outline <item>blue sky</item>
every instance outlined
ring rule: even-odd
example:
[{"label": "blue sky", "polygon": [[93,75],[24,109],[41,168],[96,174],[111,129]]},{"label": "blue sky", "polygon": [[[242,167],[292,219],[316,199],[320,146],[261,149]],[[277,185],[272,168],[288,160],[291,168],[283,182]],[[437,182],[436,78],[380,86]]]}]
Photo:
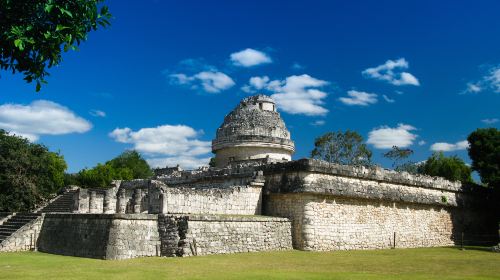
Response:
[{"label": "blue sky", "polygon": [[308,156],[313,147],[314,138],[328,131],[352,129],[363,135],[374,152],[374,161],[387,167],[391,164],[380,156],[393,144],[415,150],[413,161],[425,160],[434,150],[444,150],[447,155],[457,154],[469,163],[464,141],[469,133],[479,127],[499,127],[500,111],[500,2],[496,1],[149,1],[113,1],[106,1],[114,17],[111,27],[90,34],[88,41],[82,44],[79,51],[66,53],[61,65],[50,70],[49,84],[36,94],[34,85],[24,83],[22,76],[2,72],[0,79],[0,127],[16,132],[64,154],[71,173],[110,159],[127,149],[136,148],[155,166],[178,163],[190,168],[203,163],[210,157],[210,142],[226,114],[236,106],[240,99],[254,93],[264,93],[275,97],[297,148],[296,159]]}]

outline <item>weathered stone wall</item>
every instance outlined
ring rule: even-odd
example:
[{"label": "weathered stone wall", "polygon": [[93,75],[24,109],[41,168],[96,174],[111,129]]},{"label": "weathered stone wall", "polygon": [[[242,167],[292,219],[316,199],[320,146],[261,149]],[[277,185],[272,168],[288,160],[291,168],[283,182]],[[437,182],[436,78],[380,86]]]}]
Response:
[{"label": "weathered stone wall", "polygon": [[237,185],[220,187],[216,184],[205,183],[205,186],[199,185],[192,187],[188,184],[175,184],[175,187],[170,187],[158,180],[139,180],[123,181],[117,191],[113,189],[105,190],[89,190],[82,189],[76,197],[80,202],[74,204],[79,205],[78,213],[148,213],[155,214],[159,213],[210,214],[224,214],[255,215],[261,213],[261,198],[263,182],[250,181],[246,178],[234,183],[249,183],[245,185]]},{"label": "weathered stone wall", "polygon": [[45,213],[41,215],[41,216],[28,223],[13,233],[6,239],[0,244],[0,252],[8,252],[27,251],[36,249],[36,241],[40,233],[44,218]]},{"label": "weathered stone wall", "polygon": [[162,256],[184,256],[218,254],[265,251],[288,250],[292,249],[291,230],[291,225],[289,219],[258,216],[237,216],[215,215],[197,215],[183,216],[159,215],[159,229],[162,242]]},{"label": "weathered stone wall", "polygon": [[[268,214],[289,217],[293,220],[294,234],[294,244],[297,249],[321,251],[334,250],[367,249],[383,249],[395,246],[399,248],[445,246],[454,245],[453,212],[449,207],[422,205],[397,202],[378,201],[309,194],[284,194],[282,195],[272,195],[268,198],[266,208]],[[394,243],[394,234],[396,238]]]},{"label": "weathered stone wall", "polygon": [[131,215],[123,214],[46,214],[45,218],[38,241],[38,249],[43,252],[65,255],[106,259],[124,259],[145,256],[155,256],[159,255],[159,240],[156,215],[138,214]]},{"label": "weathered stone wall", "polygon": [[166,203],[166,213],[201,214],[218,214],[257,215],[261,214],[261,199],[262,187],[231,187],[229,188],[169,188],[165,189]]},{"label": "weathered stone wall", "polygon": [[271,165],[264,167],[265,182],[264,214],[291,218],[293,222],[294,247],[298,249],[311,250],[365,249],[380,248],[388,248],[394,246],[394,233],[396,247],[424,247],[452,245],[462,232],[466,235],[485,236],[491,233],[495,225],[488,212],[479,202],[474,195],[458,182],[450,182],[441,178],[413,175],[375,168],[344,166],[311,160],[301,160],[294,162]]}]

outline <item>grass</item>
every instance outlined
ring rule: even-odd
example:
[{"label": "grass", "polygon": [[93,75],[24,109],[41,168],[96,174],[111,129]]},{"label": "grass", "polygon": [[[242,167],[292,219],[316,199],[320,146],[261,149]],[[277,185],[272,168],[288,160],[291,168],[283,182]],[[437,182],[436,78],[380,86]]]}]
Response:
[{"label": "grass", "polygon": [[250,253],[183,258],[145,258],[117,261],[109,261],[52,255],[34,252],[8,253],[0,253],[0,279],[104,279],[108,280],[115,279],[125,280],[132,279],[500,279],[500,254],[487,251],[480,248],[469,248],[464,251],[454,248],[423,248],[419,249],[407,249],[360,251],[312,252],[294,251],[280,252]]}]

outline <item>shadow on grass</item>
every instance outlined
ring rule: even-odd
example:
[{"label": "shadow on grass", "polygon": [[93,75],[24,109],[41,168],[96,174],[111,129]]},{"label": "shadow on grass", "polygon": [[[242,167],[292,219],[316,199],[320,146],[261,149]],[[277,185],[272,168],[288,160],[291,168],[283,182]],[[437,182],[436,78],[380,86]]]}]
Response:
[{"label": "shadow on grass", "polygon": [[457,245],[458,246],[449,247],[458,250],[473,250],[477,251],[490,252],[495,253],[492,249],[492,247],[488,246],[466,246],[462,247]]}]

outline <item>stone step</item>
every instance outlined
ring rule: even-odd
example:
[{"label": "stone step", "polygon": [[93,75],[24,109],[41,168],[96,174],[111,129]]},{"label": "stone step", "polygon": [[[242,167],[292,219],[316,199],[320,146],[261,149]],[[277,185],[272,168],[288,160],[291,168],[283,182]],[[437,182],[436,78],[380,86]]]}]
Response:
[{"label": "stone step", "polygon": [[6,222],[18,222],[27,223],[32,221],[36,219],[37,218],[19,217],[14,217],[10,219]]},{"label": "stone step", "polygon": [[10,236],[12,234],[10,233],[6,233],[0,232],[0,238],[3,238],[4,239]]},{"label": "stone step", "polygon": [[0,230],[5,229],[14,229],[16,230],[22,227],[25,224],[20,225],[14,224],[15,225],[10,225],[5,223],[0,226]]},{"label": "stone step", "polygon": [[0,234],[5,234],[3,235],[8,234],[10,236],[13,232],[17,231],[17,229],[5,228],[0,228]]},{"label": "stone step", "polygon": [[8,221],[2,224],[2,226],[17,226],[21,227],[27,224],[28,223],[30,222],[28,221],[29,222],[19,221],[8,220]]}]

